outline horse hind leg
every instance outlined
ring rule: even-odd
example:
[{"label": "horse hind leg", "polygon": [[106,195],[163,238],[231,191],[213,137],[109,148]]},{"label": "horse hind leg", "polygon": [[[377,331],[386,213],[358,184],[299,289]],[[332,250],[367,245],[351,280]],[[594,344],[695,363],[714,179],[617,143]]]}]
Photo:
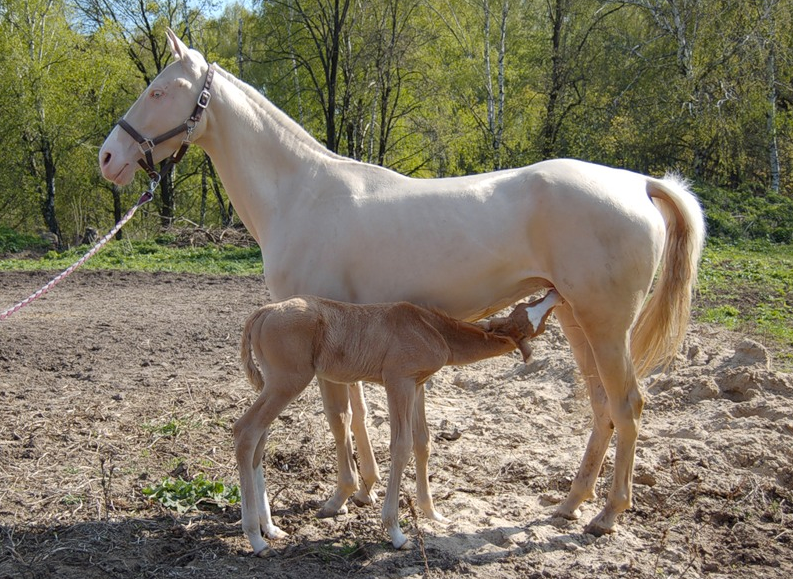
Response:
[{"label": "horse hind leg", "polygon": [[[643,403],[630,354],[629,337],[631,322],[630,312],[623,312],[622,318],[615,314],[610,324],[587,323],[585,315],[580,314],[574,318],[569,308],[564,308],[561,312],[566,334],[572,337],[577,360],[582,367],[587,383],[594,415],[594,427],[580,468],[567,498],[558,510],[560,515],[573,518],[579,515],[578,507],[582,501],[595,496],[594,488],[612,433],[616,430],[617,438],[613,481],[604,508],[585,528],[586,532],[597,535],[613,532],[620,513],[630,508],[632,500],[631,489],[635,449]],[[572,320],[581,322],[584,317],[583,324],[577,325]]]},{"label": "horse hind leg", "polygon": [[557,318],[570,345],[580,371],[586,384],[593,413],[593,429],[579,469],[573,481],[567,497],[555,511],[556,515],[572,520],[576,520],[581,517],[580,504],[596,497],[595,488],[598,475],[613,432],[613,426],[608,408],[608,400],[600,379],[593,352],[583,331],[573,315],[568,303],[555,309]]},{"label": "horse hind leg", "polygon": [[613,344],[604,339],[594,344],[593,349],[608,399],[608,407],[617,437],[613,480],[604,508],[585,528],[586,532],[596,535],[600,535],[611,532],[615,529],[617,517],[632,506],[632,480],[636,446],[644,400],[638,386],[627,337],[622,337],[623,349],[613,347],[620,339],[615,337]]}]

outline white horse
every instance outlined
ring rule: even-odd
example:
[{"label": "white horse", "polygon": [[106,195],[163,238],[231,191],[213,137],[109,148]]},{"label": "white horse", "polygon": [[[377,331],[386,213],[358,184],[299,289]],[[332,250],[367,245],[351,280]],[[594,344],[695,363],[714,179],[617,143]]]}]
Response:
[{"label": "white horse", "polygon": [[[595,496],[595,483],[614,430],[617,436],[613,483],[603,508],[585,529],[596,534],[614,531],[618,515],[631,506],[632,471],[643,400],[636,380],[673,356],[685,333],[698,263],[705,237],[702,209],[683,183],[672,177],[660,179],[573,160],[549,160],[523,168],[456,178],[415,180],[381,167],[355,161],[330,152],[255,90],[204,58],[168,31],[168,41],[175,60],[151,83],[104,142],[98,157],[103,176],[120,185],[130,184],[139,163],[150,166],[181,146],[185,127],[190,141],[203,148],[211,157],[238,215],[261,247],[267,283],[276,300],[301,293],[361,304],[404,300],[441,309],[454,317],[475,321],[543,288],[555,287],[566,303],[555,310],[587,385],[595,422],[579,471],[556,514],[572,519],[580,517],[580,503]],[[373,500],[372,485],[380,479],[365,427],[365,407],[360,384],[338,390],[321,383],[325,410],[337,444],[338,487],[319,514],[342,512],[350,495],[362,502]],[[350,426],[358,444],[365,489],[359,489]],[[262,511],[261,525],[270,538],[283,534]],[[156,138],[145,138],[173,127],[190,115],[188,122]]]}]

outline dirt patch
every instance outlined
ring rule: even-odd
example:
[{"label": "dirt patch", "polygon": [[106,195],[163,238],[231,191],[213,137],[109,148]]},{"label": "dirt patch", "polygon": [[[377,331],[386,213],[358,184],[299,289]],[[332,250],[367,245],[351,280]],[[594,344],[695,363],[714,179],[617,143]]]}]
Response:
[{"label": "dirt patch", "polygon": [[[266,466],[275,520],[291,537],[274,543],[279,555],[265,560],[252,559],[239,525],[239,507],[178,515],[146,500],[141,490],[174,472],[237,483],[230,428],[254,397],[238,364],[238,343],[243,319],[268,298],[261,278],[81,271],[40,300],[0,325],[0,577],[223,577],[460,577],[790,577],[793,572],[793,378],[773,370],[767,349],[743,336],[694,325],[672,371],[646,383],[647,403],[637,453],[634,508],[623,516],[618,533],[597,539],[582,530],[603,502],[586,503],[582,521],[570,522],[552,517],[577,468],[590,430],[589,407],[566,344],[554,323],[535,344],[534,360],[527,368],[517,354],[439,373],[427,390],[428,419],[436,439],[431,462],[431,484],[439,510],[453,521],[447,528],[410,515],[410,504],[403,505],[406,531],[424,546],[409,552],[393,552],[379,521],[379,509],[350,507],[349,515],[321,521],[313,515],[335,486],[335,452],[316,388],[310,388],[274,425]],[[388,426],[384,391],[373,385],[367,392],[371,413],[371,433],[383,474],[387,476]],[[43,273],[2,273],[0,277],[0,304],[10,305],[50,279]],[[597,488],[605,495],[611,478],[611,453]],[[408,467],[405,498],[415,493]]]}]

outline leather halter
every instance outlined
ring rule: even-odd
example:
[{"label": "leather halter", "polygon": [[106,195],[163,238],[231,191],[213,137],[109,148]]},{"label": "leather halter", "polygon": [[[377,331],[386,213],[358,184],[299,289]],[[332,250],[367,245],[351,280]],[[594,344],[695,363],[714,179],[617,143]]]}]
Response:
[{"label": "leather halter", "polygon": [[[144,169],[154,184],[152,188],[158,184],[163,176],[167,174],[175,164],[181,160],[191,143],[192,132],[200,120],[211,99],[210,91],[215,71],[213,63],[208,70],[202,91],[200,92],[191,116],[180,125],[151,139],[145,138],[123,118],[118,121],[117,125],[125,131],[138,143],[140,151],[146,157],[138,160],[138,164]],[[165,162],[160,172],[156,171],[152,152],[156,146],[182,133],[187,133],[181,145]]]}]

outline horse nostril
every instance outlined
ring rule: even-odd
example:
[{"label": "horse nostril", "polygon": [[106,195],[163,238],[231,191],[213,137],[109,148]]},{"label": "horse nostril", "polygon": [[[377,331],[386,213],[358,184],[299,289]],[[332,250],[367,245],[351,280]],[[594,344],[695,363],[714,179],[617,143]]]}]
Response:
[{"label": "horse nostril", "polygon": [[106,166],[110,162],[112,155],[110,152],[106,152],[103,156],[102,160],[102,164]]}]

